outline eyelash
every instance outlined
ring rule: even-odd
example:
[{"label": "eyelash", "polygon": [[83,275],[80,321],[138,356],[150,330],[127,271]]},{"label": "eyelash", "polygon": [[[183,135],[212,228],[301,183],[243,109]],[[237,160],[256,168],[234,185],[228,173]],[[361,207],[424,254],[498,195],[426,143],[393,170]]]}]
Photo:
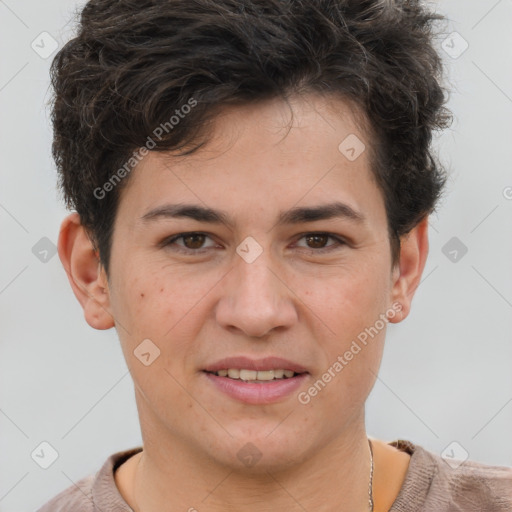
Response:
[{"label": "eyelash", "polygon": [[[322,254],[330,252],[339,248],[342,246],[347,244],[344,240],[337,236],[326,232],[309,232],[302,234],[298,241],[308,236],[326,236],[336,241],[336,244],[324,248],[314,249],[300,248],[310,254]],[[170,238],[165,239],[160,243],[160,247],[167,247],[172,245],[177,240],[182,239],[188,236],[202,235],[210,238],[208,234],[201,232],[187,232],[185,233],[181,233]],[[211,248],[197,249],[191,249],[185,248],[175,245],[172,249],[189,255],[196,254],[202,254]]]}]

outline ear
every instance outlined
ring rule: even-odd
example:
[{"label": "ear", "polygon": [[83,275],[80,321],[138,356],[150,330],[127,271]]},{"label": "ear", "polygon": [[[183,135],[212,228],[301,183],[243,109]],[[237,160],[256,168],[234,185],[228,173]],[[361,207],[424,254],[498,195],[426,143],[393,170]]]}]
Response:
[{"label": "ear", "polygon": [[79,214],[75,212],[65,218],[61,225],[58,243],[58,253],[65,270],[74,293],[83,308],[86,321],[91,327],[101,330],[108,329],[114,326],[114,320],[110,312],[110,299],[106,274],[87,232],[81,223]]},{"label": "ear", "polygon": [[412,300],[420,281],[426,262],[429,249],[428,232],[428,215],[421,222],[407,234],[401,238],[400,258],[399,262],[393,271],[393,280],[392,297],[393,303],[400,303],[402,307],[401,311],[401,316],[396,315],[388,320],[392,323],[396,323],[400,322],[407,317],[410,311]]}]

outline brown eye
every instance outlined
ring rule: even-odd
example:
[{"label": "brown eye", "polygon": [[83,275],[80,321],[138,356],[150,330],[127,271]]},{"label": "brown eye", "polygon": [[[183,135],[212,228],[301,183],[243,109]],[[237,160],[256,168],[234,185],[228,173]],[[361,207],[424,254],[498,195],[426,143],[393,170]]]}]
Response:
[{"label": "brown eye", "polygon": [[[320,253],[320,254],[335,250],[346,244],[344,240],[336,236],[329,233],[308,233],[303,236],[300,240],[304,239],[306,243],[306,246],[298,245],[298,247],[302,247],[302,250],[312,253]],[[335,240],[335,244],[326,245],[329,239]]]},{"label": "brown eye", "polygon": [[322,234],[312,234],[314,235],[309,235],[304,238],[306,239],[308,244],[313,244],[309,246],[316,249],[325,247],[325,244],[330,237],[328,235]]},{"label": "brown eye", "polygon": [[[191,254],[204,252],[210,248],[214,248],[215,244],[208,246],[204,246],[205,240],[211,238],[206,234],[198,232],[191,232],[189,233],[183,233],[166,239],[159,243],[160,247],[166,248],[180,252]],[[179,241],[183,243],[178,243]]]},{"label": "brown eye", "polygon": [[205,235],[201,234],[190,234],[182,237],[183,242],[186,248],[191,249],[200,249],[203,243],[204,243]]}]

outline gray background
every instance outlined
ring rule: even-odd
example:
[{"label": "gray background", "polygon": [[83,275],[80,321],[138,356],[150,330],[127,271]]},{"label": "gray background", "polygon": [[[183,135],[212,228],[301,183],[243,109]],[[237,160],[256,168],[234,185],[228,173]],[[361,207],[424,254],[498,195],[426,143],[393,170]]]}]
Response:
[{"label": "gray background", "polygon": [[[455,116],[453,126],[434,142],[451,174],[445,199],[432,219],[430,230],[431,251],[422,283],[417,292],[410,317],[402,324],[390,325],[382,368],[367,405],[368,435],[385,440],[408,439],[440,454],[455,440],[449,451],[484,463],[512,466],[512,342],[512,131],[511,0],[492,1],[443,0],[434,5],[449,18],[445,36],[456,30],[470,46],[456,59],[441,50],[449,68],[450,104]],[[110,453],[142,444],[131,382],[115,331],[95,331],[86,324],[80,305],[73,294],[57,254],[41,262],[43,237],[56,244],[61,220],[67,214],[56,192],[56,174],[50,154],[51,132],[45,103],[50,99],[48,69],[53,54],[44,59],[30,47],[33,40],[42,47],[40,32],[48,31],[60,46],[71,36],[71,13],[78,3],[65,0],[28,1],[0,0],[1,63],[0,67],[1,157],[0,221],[2,233],[0,279],[0,512],[31,511],[79,479],[98,470]],[[43,440],[51,444],[60,455],[48,469],[42,469],[30,456]],[[442,251],[454,236],[469,250],[454,263]],[[461,40],[453,37],[446,42],[451,52],[462,50]]]}]

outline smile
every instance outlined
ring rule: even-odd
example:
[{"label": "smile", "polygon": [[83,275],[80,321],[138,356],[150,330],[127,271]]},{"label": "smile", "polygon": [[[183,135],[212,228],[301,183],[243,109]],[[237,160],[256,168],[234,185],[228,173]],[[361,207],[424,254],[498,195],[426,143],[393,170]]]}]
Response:
[{"label": "smile", "polygon": [[259,371],[246,369],[237,369],[231,368],[215,371],[217,372],[209,372],[221,377],[227,377],[231,379],[240,380],[247,382],[266,382],[274,380],[287,379],[299,374],[291,370],[280,369],[264,370]]},{"label": "smile", "polygon": [[284,401],[296,394],[310,376],[309,372],[296,373],[291,370],[265,370],[225,369],[226,370],[208,371],[202,371],[212,389],[239,402],[254,405],[266,405]]}]

